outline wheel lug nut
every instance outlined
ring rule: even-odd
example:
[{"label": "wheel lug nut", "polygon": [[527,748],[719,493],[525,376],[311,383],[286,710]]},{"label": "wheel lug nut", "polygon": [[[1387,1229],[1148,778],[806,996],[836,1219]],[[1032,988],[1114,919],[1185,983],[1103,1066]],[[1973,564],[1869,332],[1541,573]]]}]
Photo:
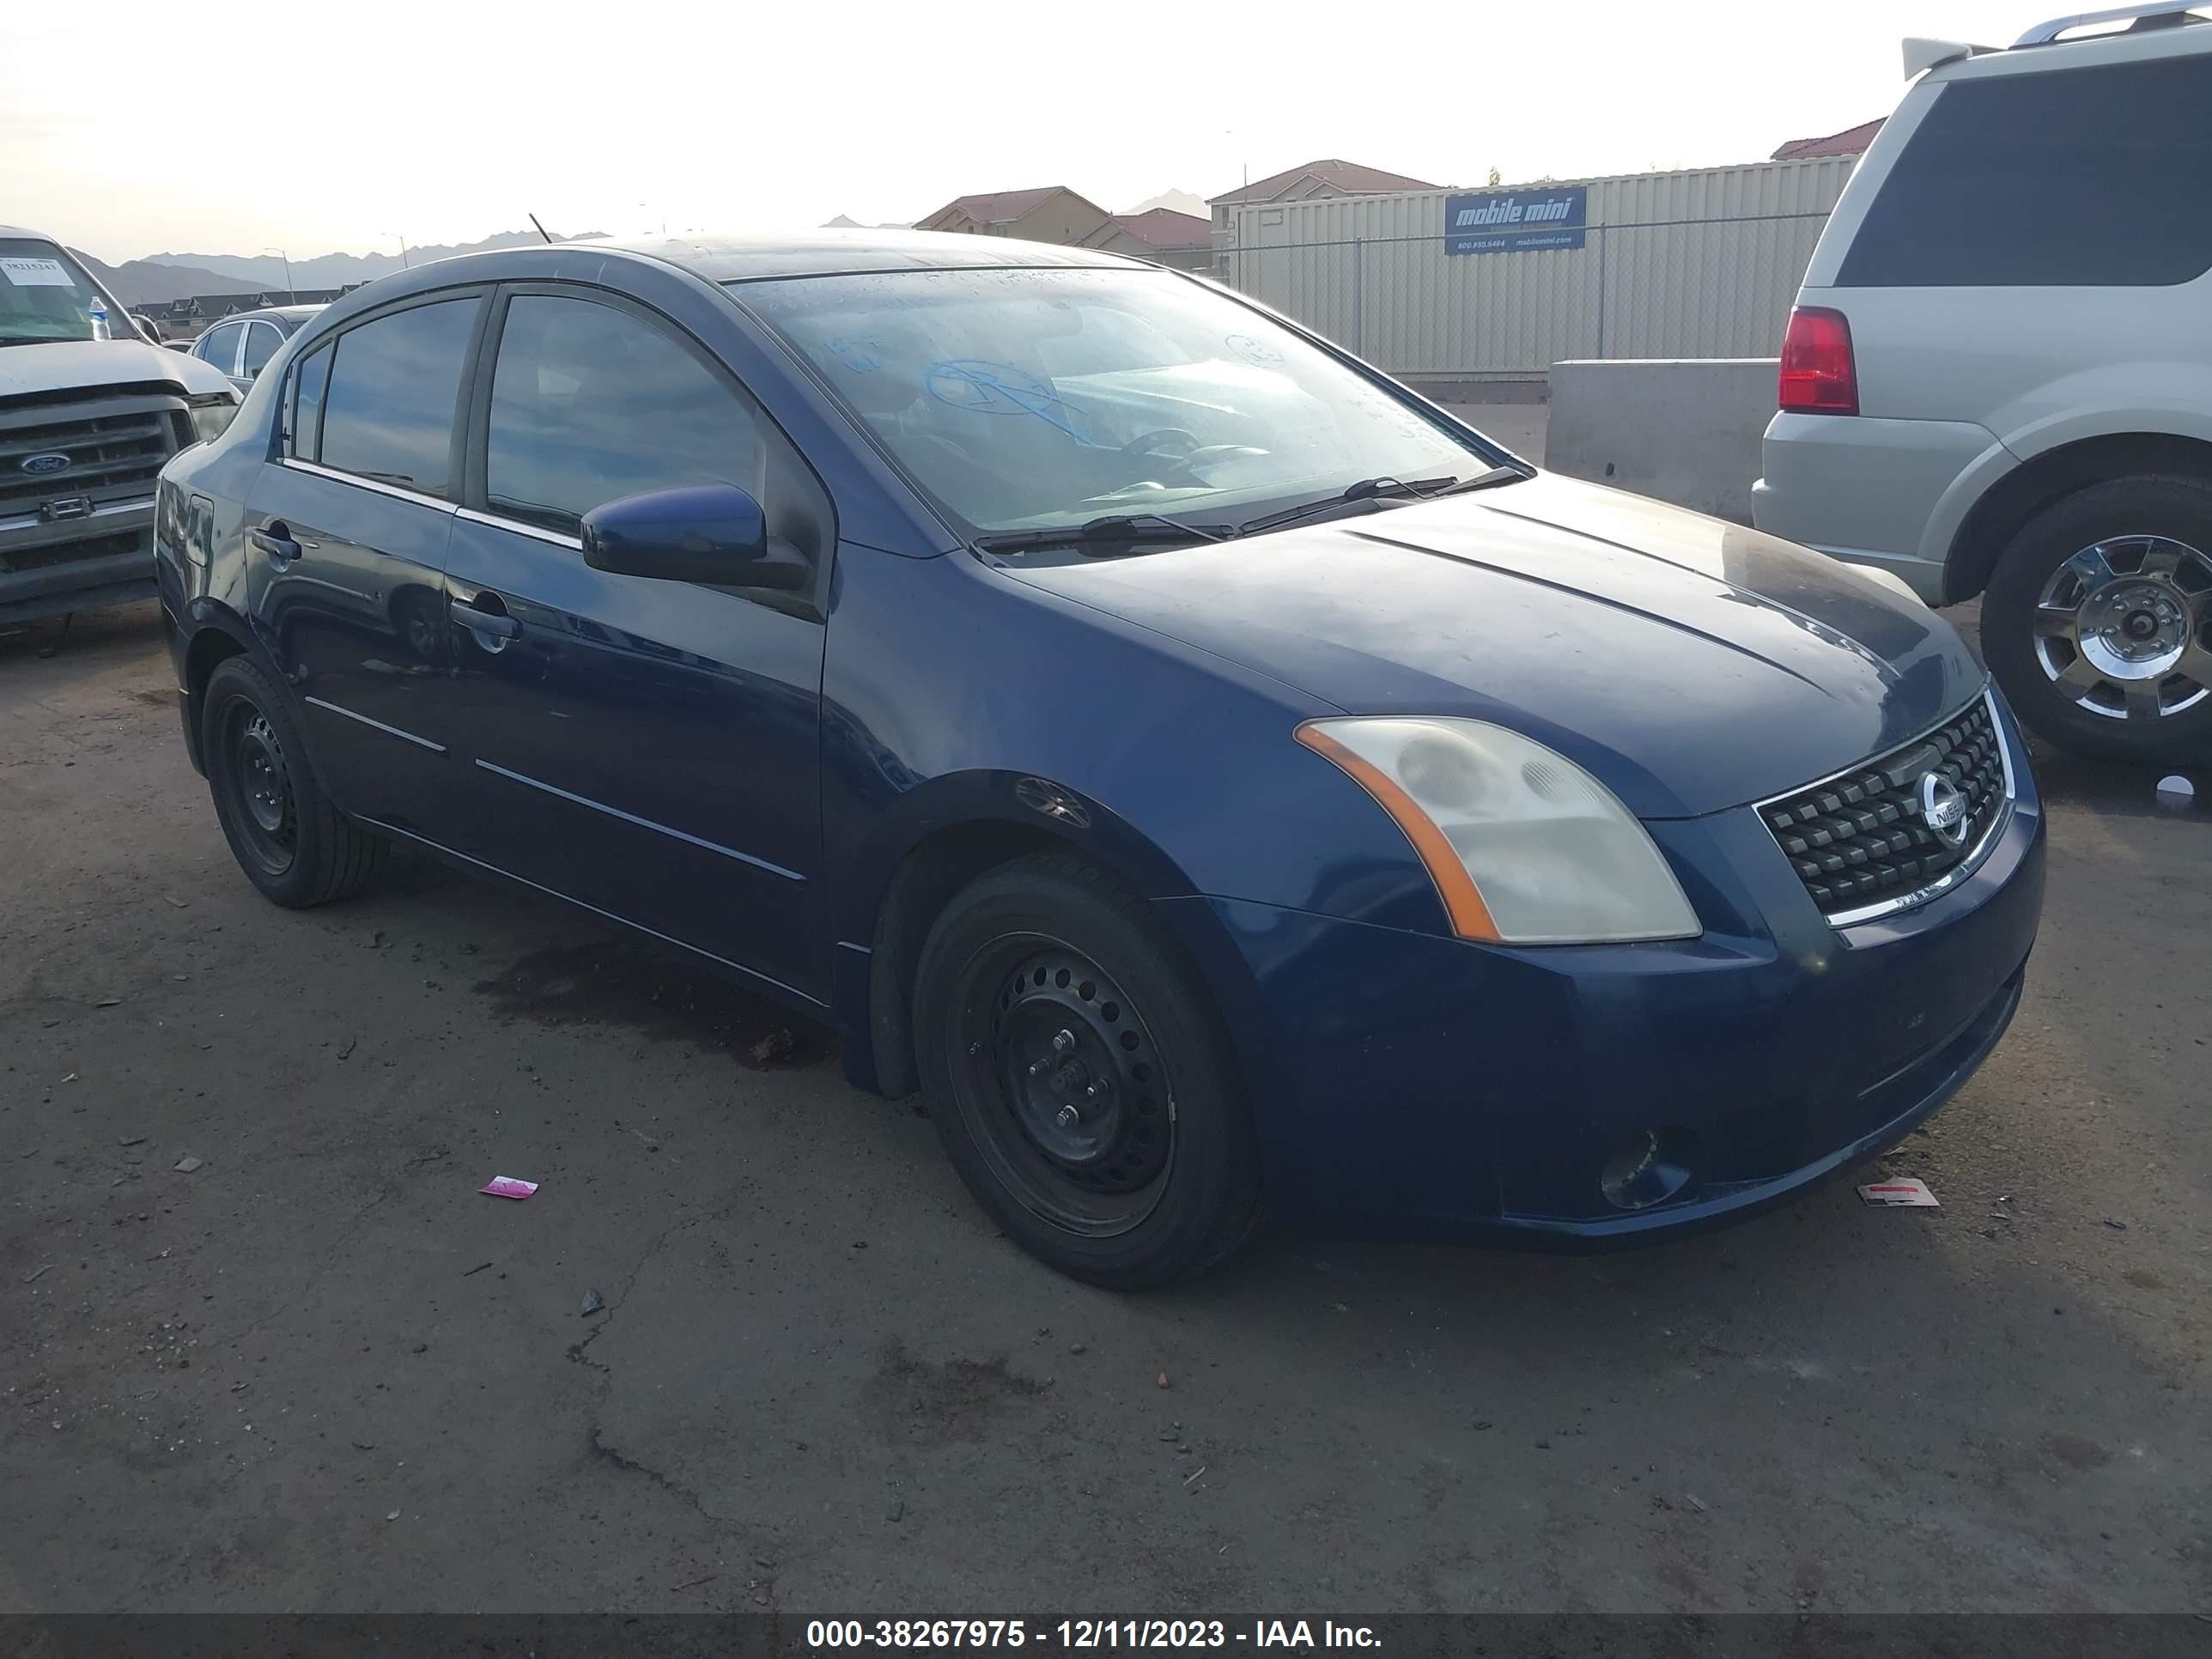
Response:
[{"label": "wheel lug nut", "polygon": [[1080,1123],[1080,1113],[1075,1106],[1071,1104],[1061,1107],[1055,1118],[1057,1125],[1064,1129],[1073,1128]]}]

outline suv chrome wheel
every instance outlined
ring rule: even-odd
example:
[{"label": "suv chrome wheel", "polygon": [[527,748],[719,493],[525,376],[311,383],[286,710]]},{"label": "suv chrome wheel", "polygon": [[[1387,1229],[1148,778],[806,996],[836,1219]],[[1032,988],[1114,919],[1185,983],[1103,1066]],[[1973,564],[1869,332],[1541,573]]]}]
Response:
[{"label": "suv chrome wheel", "polygon": [[2152,721],[2197,708],[2212,694],[2212,556],[2172,538],[2144,535],[2109,538],[2083,549],[2060,564],[2041,591],[2035,616],[2035,657],[2043,672],[2062,694],[2087,713],[2114,720]]}]

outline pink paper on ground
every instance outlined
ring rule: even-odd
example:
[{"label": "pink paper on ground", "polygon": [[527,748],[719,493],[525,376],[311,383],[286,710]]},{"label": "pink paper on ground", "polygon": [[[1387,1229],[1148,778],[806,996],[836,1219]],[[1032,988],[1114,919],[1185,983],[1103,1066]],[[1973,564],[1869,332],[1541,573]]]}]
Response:
[{"label": "pink paper on ground", "polygon": [[538,1189],[538,1183],[510,1176],[500,1176],[495,1177],[479,1191],[483,1194],[518,1200],[526,1200]]}]

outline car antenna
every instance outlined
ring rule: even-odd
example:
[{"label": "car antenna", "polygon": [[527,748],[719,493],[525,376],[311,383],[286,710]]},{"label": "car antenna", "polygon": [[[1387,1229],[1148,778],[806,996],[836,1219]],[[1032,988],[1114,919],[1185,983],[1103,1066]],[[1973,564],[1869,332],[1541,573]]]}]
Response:
[{"label": "car antenna", "polygon": [[555,240],[544,228],[533,212],[526,215],[546,244],[552,244]]}]

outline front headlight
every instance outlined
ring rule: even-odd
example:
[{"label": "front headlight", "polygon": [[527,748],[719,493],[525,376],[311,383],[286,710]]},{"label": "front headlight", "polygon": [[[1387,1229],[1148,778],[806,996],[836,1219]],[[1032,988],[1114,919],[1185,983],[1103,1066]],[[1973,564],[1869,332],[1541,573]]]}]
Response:
[{"label": "front headlight", "polygon": [[223,392],[193,395],[187,400],[196,441],[209,441],[221,435],[240,407],[235,398]]},{"label": "front headlight", "polygon": [[1313,720],[1297,728],[1297,739],[1340,766],[1371,794],[1407,835],[1438,888],[1455,932],[1466,939],[1521,945],[1639,941],[1695,937],[1703,930],[1670,868],[1644,828],[1607,789],[1573,763],[1532,740],[1490,723],[1455,718],[1357,717]]}]

